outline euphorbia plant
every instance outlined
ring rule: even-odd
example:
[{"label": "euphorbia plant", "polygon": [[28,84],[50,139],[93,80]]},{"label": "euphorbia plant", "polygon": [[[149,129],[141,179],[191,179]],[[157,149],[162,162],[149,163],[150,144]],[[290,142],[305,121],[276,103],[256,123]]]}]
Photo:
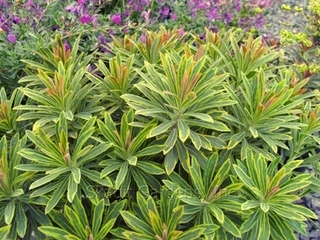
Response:
[{"label": "euphorbia plant", "polygon": [[253,154],[251,150],[247,151],[245,162],[238,161],[232,166],[239,179],[233,181],[243,183],[244,187],[240,190],[246,200],[241,206],[241,210],[250,210],[251,212],[246,218],[241,228],[244,239],[290,239],[295,240],[294,230],[295,231],[306,235],[306,225],[305,221],[309,218],[317,219],[317,216],[310,210],[293,202],[300,199],[299,191],[305,189],[310,183],[310,174],[302,174],[292,177],[293,170],[297,168],[303,161],[292,161],[284,165],[282,168],[278,169],[279,159],[273,159],[271,163],[267,165],[267,160],[260,154]]},{"label": "euphorbia plant", "polygon": [[47,196],[41,196],[33,198],[30,198],[30,192],[27,187],[27,184],[31,184],[29,180],[33,177],[33,172],[22,172],[15,167],[23,162],[23,158],[17,153],[23,148],[25,148],[27,141],[27,136],[20,138],[18,132],[8,142],[6,135],[2,136],[0,143],[0,222],[0,237],[4,239],[31,238],[32,234],[38,238],[42,238],[45,236],[38,231],[37,227],[43,225],[51,225],[48,217],[44,214],[43,210],[48,200]]},{"label": "euphorbia plant", "polygon": [[171,173],[179,160],[183,168],[187,171],[190,162],[189,151],[189,146],[186,144],[190,142],[195,146],[190,148],[196,153],[201,147],[210,150],[214,147],[220,148],[225,144],[221,140],[211,134],[214,131],[220,132],[229,131],[229,128],[218,119],[225,113],[218,108],[224,106],[233,104],[225,90],[222,82],[226,80],[229,74],[217,74],[218,70],[218,66],[213,66],[209,69],[206,68],[207,57],[205,55],[206,48],[203,46],[193,55],[189,56],[185,54],[181,56],[177,55],[161,54],[161,59],[162,69],[158,69],[149,63],[145,61],[146,73],[140,70],[136,70],[143,80],[134,85],[142,94],[142,96],[130,94],[125,94],[122,96],[126,101],[128,105],[136,110],[135,114],[158,120],[158,125],[149,133],[148,137],[155,137],[164,139],[164,143],[167,147],[163,151],[165,155],[164,165],[167,173]]},{"label": "euphorbia plant", "polygon": [[[111,205],[107,207],[104,199],[100,199],[91,209],[86,209],[84,204],[78,196],[72,202],[72,206],[64,205],[63,211],[55,210],[51,211],[49,215],[56,225],[57,226],[40,226],[39,230],[48,236],[58,240],[64,238],[78,240],[83,240],[92,239],[101,240],[105,239],[113,227],[121,210],[125,207],[126,199],[119,202],[113,201]],[[91,210],[91,212],[87,211]]]},{"label": "euphorbia plant", "polygon": [[180,202],[177,196],[177,192],[172,192],[167,189],[163,189],[160,193],[158,202],[151,196],[146,197],[139,192],[137,192],[137,202],[133,207],[132,211],[121,211],[121,215],[127,225],[131,229],[117,228],[111,231],[113,234],[122,239],[169,240],[181,240],[198,239],[202,236],[214,232],[217,228],[217,226],[213,224],[199,224],[189,228],[184,231],[180,230],[180,222],[184,212],[184,206],[179,204]]},{"label": "euphorbia plant", "polygon": [[98,200],[92,197],[92,192],[90,188],[94,183],[98,183],[103,186],[113,187],[113,181],[108,177],[100,178],[96,163],[92,162],[95,158],[109,149],[112,144],[108,142],[95,143],[90,139],[95,131],[95,124],[96,118],[92,118],[86,122],[78,134],[77,139],[73,141],[68,130],[66,115],[62,112],[56,125],[53,138],[41,129],[34,131],[27,131],[26,135],[34,145],[36,147],[24,148],[19,151],[20,155],[32,162],[30,163],[16,165],[16,169],[27,172],[34,173],[33,177],[33,181],[29,188],[30,190],[37,189],[32,192],[31,197],[44,196],[49,193],[53,192],[45,208],[45,213],[49,212],[63,199],[72,202],[76,195],[83,191],[86,196],[94,202]]},{"label": "euphorbia plant", "polygon": [[40,63],[30,60],[26,60],[29,75],[21,79],[20,82],[28,85],[19,89],[28,97],[27,103],[16,107],[15,110],[23,110],[27,111],[19,116],[17,121],[36,120],[34,127],[36,128],[45,126],[52,131],[54,126],[53,122],[58,120],[61,112],[65,112],[66,116],[70,123],[73,129],[78,128],[77,124],[81,124],[81,120],[90,118],[95,113],[105,109],[101,106],[97,106],[100,100],[100,96],[92,94],[95,84],[91,82],[85,75],[92,56],[91,54],[87,55],[83,53],[79,54],[79,38],[74,44],[71,49],[67,49],[58,35],[52,50],[44,49],[38,53],[44,63]]},{"label": "euphorbia plant", "polygon": [[231,162],[229,159],[221,165],[219,163],[219,155],[215,153],[207,159],[206,164],[203,169],[202,169],[197,160],[193,158],[189,170],[189,175],[190,179],[183,179],[178,173],[174,172],[169,175],[168,180],[163,180],[164,184],[172,191],[177,191],[178,197],[184,204],[184,214],[180,222],[184,223],[195,222],[195,224],[211,224],[219,226],[221,227],[212,234],[206,237],[214,237],[214,239],[226,239],[232,236],[241,237],[242,234],[239,229],[241,220],[241,214],[243,214],[241,207],[243,200],[235,195],[243,185],[242,183],[231,183],[230,180],[229,175],[231,175]]},{"label": "euphorbia plant", "polygon": [[[110,114],[106,112],[104,116],[104,122],[98,120],[99,129],[102,135],[108,142],[112,143],[114,150],[109,154],[107,159],[103,159],[98,165],[104,166],[100,176],[101,178],[108,177],[113,177],[115,185],[113,190],[109,191],[112,193],[116,190],[120,190],[120,197],[124,198],[126,196],[131,192],[129,196],[133,198],[135,194],[132,196],[132,190],[138,190],[145,194],[149,194],[149,188],[150,188],[157,192],[160,190],[161,186],[157,177],[159,175],[163,175],[165,172],[160,164],[153,160],[166,146],[162,144],[159,144],[153,140],[150,141],[147,137],[150,132],[155,126],[155,122],[151,122],[145,124],[134,122],[134,113],[133,109],[131,109],[123,115],[118,129]],[[138,127],[133,126],[138,123]]]}]

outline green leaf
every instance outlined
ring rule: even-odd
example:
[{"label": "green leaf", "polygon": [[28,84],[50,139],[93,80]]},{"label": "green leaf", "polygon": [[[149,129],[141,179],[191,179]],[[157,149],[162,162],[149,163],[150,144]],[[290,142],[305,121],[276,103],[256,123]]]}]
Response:
[{"label": "green leaf", "polygon": [[46,166],[41,166],[34,164],[20,164],[16,166],[15,165],[15,169],[22,171],[25,171],[29,172],[27,171],[38,172],[43,171],[45,172],[52,169],[52,167]]},{"label": "green leaf", "polygon": [[131,156],[127,158],[127,160],[128,164],[132,166],[136,166],[138,159],[136,156]]},{"label": "green leaf", "polygon": [[227,217],[225,217],[225,221],[222,224],[223,228],[224,228],[233,235],[239,238],[241,238],[241,233],[240,231],[233,221],[232,221]]},{"label": "green leaf", "polygon": [[120,211],[120,213],[127,225],[135,231],[139,233],[142,233],[146,234],[150,236],[154,236],[154,232],[152,228],[147,224],[133,214],[127,211]]},{"label": "green leaf", "polygon": [[14,191],[11,196],[12,197],[16,197],[20,196],[24,194],[24,190],[22,189],[18,189],[14,190]]},{"label": "green leaf", "polygon": [[105,123],[104,123],[100,120],[99,119],[97,120],[98,126],[103,136],[109,141],[117,145],[121,145],[117,136],[113,133],[118,131],[109,113],[105,112],[104,119],[105,117]]},{"label": "green leaf", "polygon": [[177,122],[179,138],[182,142],[185,142],[186,141],[190,134],[190,128],[186,122],[184,120],[180,119],[179,118]]},{"label": "green leaf", "polygon": [[46,226],[40,226],[38,229],[43,233],[48,236],[50,236],[54,238],[54,239],[58,239],[75,240],[80,240],[82,239],[78,237],[74,235],[73,235],[67,231],[56,227]]},{"label": "green leaf", "polygon": [[103,199],[102,198],[96,206],[95,206],[92,219],[92,231],[94,236],[96,236],[98,233],[99,229],[101,225],[102,220],[104,211],[104,205],[105,203]]},{"label": "green leaf", "polygon": [[264,202],[261,202],[260,205],[261,210],[262,209],[264,213],[268,212],[270,207],[269,208],[269,204]]},{"label": "green leaf", "polygon": [[86,227],[85,225],[82,225],[82,221],[79,218],[78,214],[70,207],[66,205],[64,207],[64,215],[67,217],[68,221],[70,224],[74,229],[77,235],[84,239],[86,238],[85,234],[86,235],[85,231]]},{"label": "green leaf", "polygon": [[67,191],[67,198],[70,203],[72,202],[78,190],[78,185],[75,181],[72,175],[69,176]]},{"label": "green leaf", "polygon": [[106,151],[111,147],[113,146],[113,143],[109,143],[105,142],[107,143],[102,143],[95,147],[90,150],[88,154],[84,155],[79,161],[77,165],[78,166],[84,165],[86,163],[92,160],[97,156],[100,154],[104,153]]},{"label": "green leaf", "polygon": [[164,164],[166,172],[169,176],[172,173],[178,161],[178,154],[176,149],[174,148],[172,148],[165,156]]},{"label": "green leaf", "polygon": [[[104,168],[101,172],[101,173],[100,177],[102,178],[106,176],[107,176],[114,171],[119,169],[123,163],[123,161],[116,161],[109,159],[111,160],[106,160],[106,161],[108,164],[108,166]],[[137,166],[139,163],[138,161]]]},{"label": "green leaf", "polygon": [[149,138],[160,135],[160,134],[164,133],[170,129],[175,123],[174,121],[166,121],[168,122],[164,122],[159,125],[151,130],[152,131],[148,134],[148,138]]},{"label": "green leaf", "polygon": [[[20,150],[19,153],[21,156],[35,162],[45,166],[49,166],[53,167],[54,166],[58,167],[67,166],[62,157],[61,154],[59,156],[57,161],[57,159],[53,159],[51,156],[49,157],[43,154],[38,153],[36,150],[24,148],[25,149]],[[19,166],[21,166],[20,164]]]},{"label": "green leaf", "polygon": [[39,179],[34,182],[30,185],[29,189],[33,189],[46,184],[56,179],[64,172],[68,171],[68,169],[61,172],[60,172],[53,174],[46,175],[46,176]]},{"label": "green leaf", "polygon": [[139,158],[139,157],[146,156],[151,156],[156,154],[162,151],[166,148],[166,145],[153,145],[149,146],[145,148],[144,148],[136,153],[135,156]]},{"label": "green leaf", "polygon": [[190,229],[182,233],[177,239],[178,240],[185,240],[196,239],[200,239],[201,235],[204,233],[205,229],[200,225],[200,226],[197,226]]},{"label": "green leaf", "polygon": [[245,220],[240,229],[242,233],[248,232],[248,231],[254,227],[256,227],[254,226],[259,223],[258,222],[257,220],[259,216],[260,211],[257,211],[253,212],[253,213],[249,215],[249,217]]},{"label": "green leaf", "polygon": [[100,173],[98,171],[86,169],[82,169],[81,171],[83,176],[85,176],[94,182],[98,183],[98,184],[112,188],[113,186],[113,182],[108,177],[100,178]]},{"label": "green leaf", "polygon": [[166,147],[163,152],[165,155],[171,151],[174,147],[176,143],[178,135],[177,137],[177,129],[173,129],[170,133],[167,139],[164,144],[166,145]]},{"label": "green leaf", "polygon": [[158,213],[153,212],[152,210],[148,209],[148,213],[149,217],[150,225],[153,229],[153,230],[157,235],[162,236],[162,229],[163,231],[162,225],[163,225],[160,217]]},{"label": "green leaf", "polygon": [[187,171],[189,170],[190,164],[190,158],[188,150],[186,146],[178,139],[176,144],[175,147],[176,148],[178,153],[178,157],[180,161],[182,167]]},{"label": "green leaf", "polygon": [[47,204],[46,208],[45,209],[45,213],[48,214],[58,203],[62,197],[65,192],[67,188],[67,183],[68,179],[64,179],[59,185],[60,185],[52,195],[50,199]]},{"label": "green leaf", "polygon": [[6,224],[9,225],[11,224],[13,218],[15,213],[15,209],[16,207],[14,201],[15,200],[11,200],[6,206],[4,213],[4,219]]},{"label": "green leaf", "polygon": [[271,211],[275,212],[277,215],[282,217],[285,218],[293,220],[302,221],[306,221],[306,217],[296,212],[292,206],[287,206],[284,204],[278,203],[276,204],[272,203],[270,207],[271,209]]},{"label": "green leaf", "polygon": [[187,112],[183,114],[185,115],[183,116],[188,116],[199,119],[206,122],[213,123],[214,123],[214,121],[212,117],[210,115],[202,113],[195,113]]},{"label": "green leaf", "polygon": [[263,194],[261,192],[256,186],[255,184],[249,176],[244,172],[242,168],[234,164],[233,166],[236,173],[240,179],[248,188],[252,190],[254,189],[256,194],[258,193],[258,196],[262,198],[263,198]]},{"label": "green leaf", "polygon": [[316,219],[319,217],[311,210],[306,207],[296,204],[288,204],[287,206],[293,211],[294,211],[299,214],[300,214],[309,218]]},{"label": "green leaf", "polygon": [[7,235],[8,235],[10,231],[11,225],[6,225],[8,226],[1,227],[0,230],[0,239],[7,239]]},{"label": "green leaf", "polygon": [[105,223],[103,225],[100,229],[99,233],[95,235],[95,239],[99,240],[100,239],[105,239],[106,235],[112,230],[114,225],[116,221],[116,218],[114,218]]},{"label": "green leaf", "polygon": [[270,229],[270,224],[268,216],[265,212],[261,212],[260,210],[259,227],[259,232],[257,238],[258,239],[269,239],[270,237],[271,227]]},{"label": "green leaf", "polygon": [[[61,212],[61,211],[53,209],[49,214],[51,219],[55,223],[62,229],[69,232],[69,234],[76,234],[76,232],[74,228],[68,220],[64,213]],[[43,226],[51,225],[51,222],[50,224],[45,225]]]},{"label": "green leaf", "polygon": [[251,126],[250,127],[249,129],[253,137],[256,138],[259,136],[257,129]]},{"label": "green leaf", "polygon": [[252,200],[248,200],[241,205],[241,210],[249,210],[253,208],[257,208],[259,206],[259,202],[257,201]]},{"label": "green leaf", "polygon": [[239,133],[232,135],[229,142],[227,147],[228,149],[232,149],[236,147],[244,138],[245,136],[245,132],[239,132]]},{"label": "green leaf", "polygon": [[192,164],[190,168],[189,167],[190,177],[191,179],[194,187],[195,187],[198,193],[203,197],[206,195],[206,192],[200,167],[197,161],[193,156],[192,159]]},{"label": "green leaf", "polygon": [[79,184],[81,179],[81,170],[79,168],[75,167],[71,169],[71,173],[74,181],[75,181],[75,183]]},{"label": "green leaf", "polygon": [[214,207],[214,203],[210,204],[208,206],[212,214],[213,214],[220,224],[223,224],[225,219],[223,211],[219,208],[215,206]]},{"label": "green leaf", "polygon": [[310,176],[309,174],[301,174],[291,179],[286,183],[282,185],[281,186],[279,190],[277,191],[276,195],[284,195],[289,193],[293,193],[297,191],[305,188],[310,185],[310,180],[309,182]]},{"label": "green leaf", "polygon": [[27,228],[27,218],[22,205],[20,204],[18,205],[17,206],[16,216],[18,220],[18,221],[15,222],[17,223],[16,230],[18,235],[22,238],[23,238],[26,232]]},{"label": "green leaf", "polygon": [[199,137],[198,133],[195,132],[191,130],[190,133],[190,138],[193,144],[198,151],[201,148],[202,144],[201,138]]},{"label": "green leaf", "polygon": [[141,161],[137,163],[137,167],[139,168],[148,174],[153,175],[161,175],[165,173],[164,169],[159,165],[153,162],[149,162]]},{"label": "green leaf", "polygon": [[170,220],[168,224],[168,229],[170,230],[177,229],[178,226],[181,219],[183,215],[184,210],[184,206],[180,205],[181,206],[178,206],[179,200],[172,196],[169,201],[168,208],[169,209],[164,209],[169,212],[170,212],[172,208],[171,216],[170,214],[169,218]]},{"label": "green leaf", "polygon": [[127,174],[128,174],[128,163],[126,162],[121,165],[123,166],[121,166],[116,179],[115,182],[115,188],[118,189],[119,189],[122,184],[123,183],[125,179]]}]

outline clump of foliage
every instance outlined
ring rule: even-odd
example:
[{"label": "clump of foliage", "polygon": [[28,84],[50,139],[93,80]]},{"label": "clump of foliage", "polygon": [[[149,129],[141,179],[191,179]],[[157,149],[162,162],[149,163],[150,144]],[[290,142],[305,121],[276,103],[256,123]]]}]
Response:
[{"label": "clump of foliage", "polygon": [[40,62],[25,60],[28,75],[19,80],[23,85],[10,97],[1,89],[0,131],[4,134],[0,141],[0,238],[42,239],[46,236],[55,239],[192,239],[295,239],[294,232],[306,234],[306,220],[318,218],[313,212],[295,202],[311,190],[319,191],[317,178],[311,173],[300,173],[296,169],[320,161],[315,151],[319,148],[319,139],[316,134],[320,129],[319,107],[313,104],[319,93],[305,90],[308,79],[299,81],[285,66],[273,66],[279,55],[277,51],[264,45],[262,40],[233,29],[216,33],[207,29],[205,38],[176,30],[161,28],[158,32],[146,31],[143,40],[138,34],[124,37],[114,37],[107,53],[99,53],[99,61],[91,54],[79,51],[80,39],[66,48],[58,36],[51,49],[45,48],[37,52]]},{"label": "clump of foliage", "polygon": [[318,81],[320,69],[320,64],[318,60],[320,55],[319,40],[319,28],[320,24],[319,19],[320,14],[319,9],[319,1],[310,0],[306,9],[296,6],[292,7],[288,5],[283,4],[282,8],[286,11],[292,12],[296,14],[301,18],[305,19],[305,30],[300,32],[294,32],[282,29],[280,33],[281,36],[280,41],[281,51],[283,51],[284,55],[281,59],[281,61],[291,64],[296,72],[300,79],[308,77],[311,77],[311,81],[308,85],[309,88],[316,89],[319,87],[319,81]]}]

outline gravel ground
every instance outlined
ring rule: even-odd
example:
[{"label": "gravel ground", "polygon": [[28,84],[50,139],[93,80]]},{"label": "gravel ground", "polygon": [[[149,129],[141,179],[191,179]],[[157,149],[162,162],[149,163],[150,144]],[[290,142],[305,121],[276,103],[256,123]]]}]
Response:
[{"label": "gravel ground", "polygon": [[[305,25],[306,21],[301,14],[294,13],[281,10],[281,4],[286,4],[292,7],[296,6],[303,7],[305,10],[308,4],[308,0],[275,0],[276,2],[269,10],[268,14],[266,17],[268,27],[263,30],[263,33],[267,34],[275,38],[279,38],[281,28],[282,29],[287,29],[292,31],[296,33],[301,30],[305,29]],[[320,193],[314,193],[306,197],[303,198],[298,202],[302,205],[307,207],[316,213],[318,217],[318,221],[313,221],[315,222],[308,221],[308,226],[307,233],[308,231],[308,236],[297,234],[297,240],[320,240]]]}]

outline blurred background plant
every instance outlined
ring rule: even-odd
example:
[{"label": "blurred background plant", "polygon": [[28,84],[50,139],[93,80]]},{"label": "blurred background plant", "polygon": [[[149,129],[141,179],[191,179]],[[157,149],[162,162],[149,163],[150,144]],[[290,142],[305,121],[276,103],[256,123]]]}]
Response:
[{"label": "blurred background plant", "polygon": [[2,0],[0,4],[0,87],[5,87],[9,95],[18,85],[18,80],[26,74],[23,70],[25,65],[20,59],[39,59],[34,51],[50,47],[52,42],[51,38],[55,33],[60,33],[66,45],[72,44],[76,37],[81,35],[80,47],[82,51],[91,52],[96,51],[105,52],[109,50],[107,46],[112,40],[111,36],[121,36],[134,33],[142,34],[147,29],[157,30],[161,24],[168,29],[184,26],[183,31],[191,31],[204,36],[204,27],[216,31],[225,27],[239,27],[248,32],[253,32],[258,35],[261,27],[265,24],[264,15],[274,0],[265,1],[257,0],[214,1],[194,0],[182,1],[164,0],[160,1],[140,0],[117,1],[113,0],[81,0],[75,1],[49,0],[45,1],[31,0],[8,1]]},{"label": "blurred background plant", "polygon": [[283,11],[296,14],[305,24],[304,29],[299,31],[290,31],[285,28],[288,26],[283,26],[283,28],[280,32],[280,40],[279,44],[282,55],[279,61],[292,65],[292,68],[300,79],[310,77],[310,81],[307,85],[308,89],[318,89],[320,85],[319,79],[320,67],[320,60],[319,62],[320,50],[320,2],[316,0],[309,0],[307,7],[292,6],[290,5],[282,4]]}]

